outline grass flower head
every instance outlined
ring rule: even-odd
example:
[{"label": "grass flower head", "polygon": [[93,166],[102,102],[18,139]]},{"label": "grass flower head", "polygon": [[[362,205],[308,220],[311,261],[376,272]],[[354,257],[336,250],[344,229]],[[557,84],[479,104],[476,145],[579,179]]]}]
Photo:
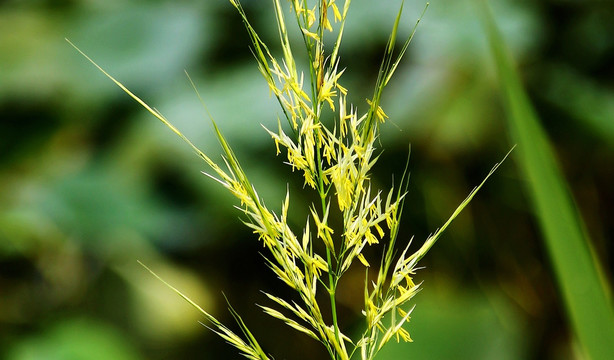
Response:
[{"label": "grass flower head", "polygon": [[[258,34],[238,0],[230,0],[244,23],[259,70],[282,109],[276,130],[266,129],[273,140],[278,155],[283,154],[291,170],[301,172],[304,178],[305,191],[316,191],[318,202],[308,205],[310,215],[302,229],[292,229],[287,220],[291,207],[303,205],[291,203],[288,192],[278,214],[270,210],[260,197],[216,123],[212,119],[224,156],[224,165],[217,164],[195,146],[161,114],[150,107],[99,67],[114,82],[190,145],[212,170],[208,176],[216,180],[239,200],[237,208],[247,216],[245,223],[254,233],[267,251],[266,264],[279,279],[296,293],[296,298],[290,301],[265,292],[272,306],[260,306],[265,313],[321,343],[333,359],[347,360],[359,355],[362,360],[373,359],[386,343],[393,339],[397,341],[412,341],[406,326],[413,308],[407,305],[420,288],[414,281],[416,265],[458,213],[475,194],[476,188],[442,228],[432,235],[416,253],[408,254],[408,247],[399,256],[395,256],[397,238],[408,180],[407,170],[395,188],[386,191],[373,189],[369,173],[378,159],[377,139],[380,127],[388,117],[380,105],[380,99],[407,48],[415,30],[405,42],[398,54],[394,53],[402,6],[392,28],[372,97],[363,104],[368,110],[362,115],[347,100],[348,90],[342,84],[343,69],[339,52],[350,1],[320,0],[316,1],[298,0],[272,0],[282,52],[281,58],[275,57]],[[357,336],[344,333],[338,321],[336,291],[343,276],[354,263],[364,267],[366,272],[377,272],[376,281],[364,283],[364,330]],[[231,312],[242,330],[242,336],[236,334],[171,286],[178,293],[203,313],[212,330],[250,359],[270,359],[238,314],[231,307]],[[299,70],[287,30],[287,20],[296,23],[302,36],[302,44],[307,53],[306,69]],[[364,255],[364,248],[379,245],[385,248],[380,264],[371,264]],[[332,125],[323,121],[325,114],[334,117]],[[324,44],[330,37],[332,46],[328,53]],[[333,217],[341,221],[335,228],[329,220]],[[319,291],[327,294],[325,301],[316,296]]]}]

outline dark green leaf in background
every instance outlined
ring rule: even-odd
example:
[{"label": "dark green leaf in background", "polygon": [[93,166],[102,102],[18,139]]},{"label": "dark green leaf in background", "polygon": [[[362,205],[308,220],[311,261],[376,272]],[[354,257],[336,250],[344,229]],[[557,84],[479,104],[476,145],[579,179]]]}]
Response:
[{"label": "dark green leaf in background", "polygon": [[486,1],[480,1],[481,11],[500,79],[507,116],[507,120],[512,140],[518,144],[517,151],[518,165],[525,177],[525,184],[533,202],[533,207],[541,228],[545,245],[550,257],[551,264],[568,313],[570,323],[584,350],[590,359],[599,360],[614,359],[614,313],[612,309],[610,290],[603,277],[598,254],[593,253],[591,243],[559,167],[554,153],[523,88]]}]

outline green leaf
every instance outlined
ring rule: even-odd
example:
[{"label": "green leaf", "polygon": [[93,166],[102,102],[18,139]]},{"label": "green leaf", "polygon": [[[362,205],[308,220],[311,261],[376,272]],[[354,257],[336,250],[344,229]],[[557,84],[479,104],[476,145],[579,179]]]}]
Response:
[{"label": "green leaf", "polygon": [[489,8],[485,1],[480,1],[480,8],[499,76],[506,108],[508,124],[513,141],[517,143],[518,153],[518,164],[526,179],[526,183],[558,283],[560,291],[564,299],[570,322],[582,346],[589,358],[596,360],[603,359],[614,359],[614,315],[611,305],[608,286],[603,282],[599,262],[592,252],[590,242],[565,181],[555,159],[555,155],[523,88]]}]

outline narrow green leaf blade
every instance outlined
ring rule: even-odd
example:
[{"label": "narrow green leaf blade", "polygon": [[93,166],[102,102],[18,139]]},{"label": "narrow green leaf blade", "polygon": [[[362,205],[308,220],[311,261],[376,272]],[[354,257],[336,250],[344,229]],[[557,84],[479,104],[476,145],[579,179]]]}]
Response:
[{"label": "narrow green leaf blade", "polygon": [[518,164],[526,178],[526,183],[558,283],[560,291],[563,296],[570,322],[588,358],[595,360],[606,359],[614,359],[614,315],[611,304],[608,285],[603,282],[598,259],[594,257],[590,246],[590,242],[565,181],[558,166],[546,135],[540,125],[539,120],[523,89],[518,75],[508,54],[489,8],[485,1],[480,1],[480,8],[499,75],[507,113],[508,124],[513,141],[517,143]]}]

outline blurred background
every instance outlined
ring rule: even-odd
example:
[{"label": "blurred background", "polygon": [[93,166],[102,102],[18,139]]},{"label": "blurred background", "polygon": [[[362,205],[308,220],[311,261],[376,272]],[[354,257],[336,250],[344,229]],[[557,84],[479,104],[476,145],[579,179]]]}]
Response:
[{"label": "blurred background", "polygon": [[[277,210],[288,185],[292,195],[293,223],[303,224],[309,200],[301,195],[301,176],[283,165],[262,125],[275,128],[279,111],[257,69],[249,49],[249,40],[234,9],[227,1],[11,0],[0,2],[0,358],[10,360],[43,359],[239,359],[234,350],[198,323],[201,315],[137,264],[139,259],[225,323],[232,324],[224,295],[276,359],[314,359],[326,357],[319,344],[262,315],[256,304],[270,305],[259,289],[282,295],[289,293],[264,265],[259,243],[242,224],[233,198],[200,172],[208,170],[190,148],[107,79],[63,40],[67,37],[116,78],[166,116],[198,146],[216,160],[221,152],[210,124],[183,71],[187,70],[258,190],[270,207]],[[579,359],[578,353],[513,153],[423,261],[415,279],[424,282],[409,327],[414,343],[389,346],[380,359]],[[506,130],[497,77],[473,0],[435,1],[429,7],[401,67],[385,93],[382,106],[390,117],[381,137],[382,154],[372,178],[377,187],[387,189],[402,173],[411,143],[411,179],[400,240],[403,245],[413,236],[415,247],[446,221],[456,207],[513,145]],[[607,279],[611,278],[614,226],[614,3],[605,1],[528,1],[494,0],[490,3],[534,105],[552,142]],[[347,69],[341,81],[362,113],[371,94],[381,57],[400,2],[353,0],[340,57]],[[339,294],[342,322],[359,325],[364,271],[348,272]],[[275,22],[269,1],[243,0],[244,7],[264,39],[277,49]],[[401,33],[407,37],[424,6],[423,0],[406,1]]]}]

